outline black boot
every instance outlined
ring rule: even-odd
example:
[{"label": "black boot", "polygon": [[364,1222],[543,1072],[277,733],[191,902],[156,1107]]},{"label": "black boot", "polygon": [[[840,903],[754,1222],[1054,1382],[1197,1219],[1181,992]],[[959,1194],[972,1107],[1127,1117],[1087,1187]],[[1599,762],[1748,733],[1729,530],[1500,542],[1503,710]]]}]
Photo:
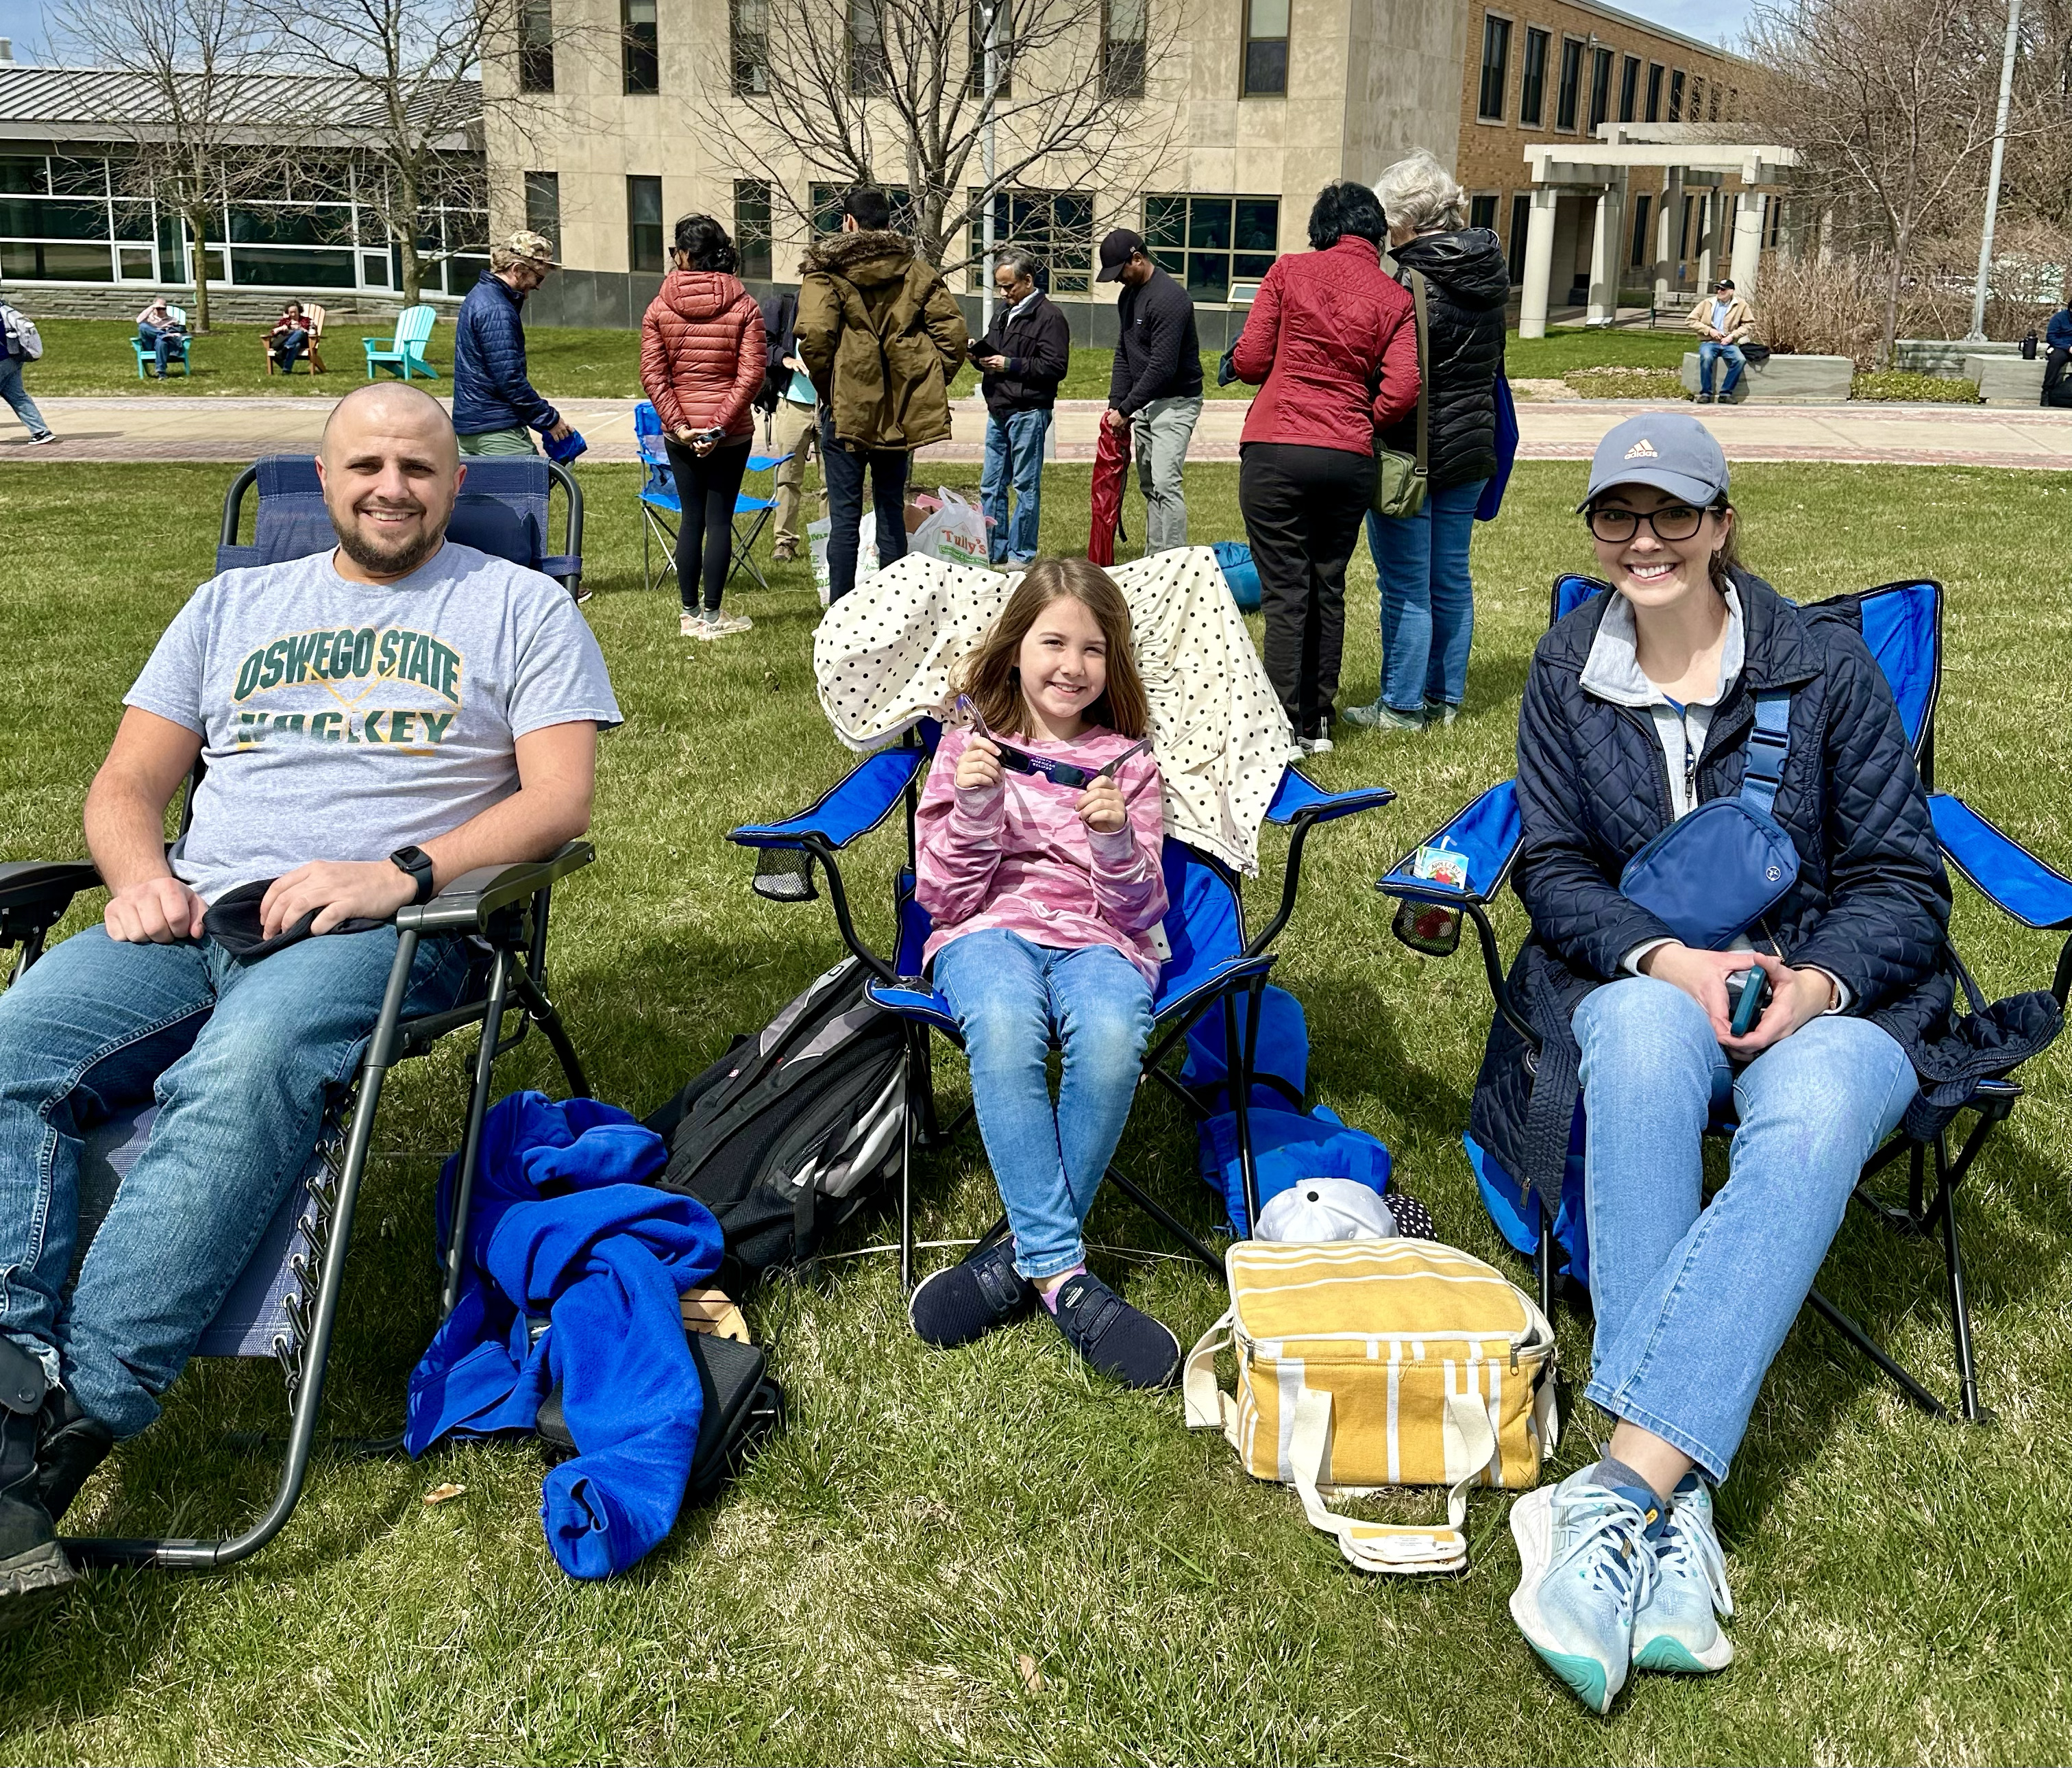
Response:
[{"label": "black boot", "polygon": [[110,1451],[113,1440],[109,1427],[88,1415],[65,1389],[52,1387],[47,1394],[39,1415],[38,1488],[39,1499],[54,1525],[60,1521],[80,1489]]},{"label": "black boot", "polygon": [[0,1337],[0,1634],[14,1630],[31,1621],[74,1581],[75,1573],[56,1537],[55,1526],[41,1499],[36,1454],[40,1413],[50,1384],[39,1361],[10,1340]]}]

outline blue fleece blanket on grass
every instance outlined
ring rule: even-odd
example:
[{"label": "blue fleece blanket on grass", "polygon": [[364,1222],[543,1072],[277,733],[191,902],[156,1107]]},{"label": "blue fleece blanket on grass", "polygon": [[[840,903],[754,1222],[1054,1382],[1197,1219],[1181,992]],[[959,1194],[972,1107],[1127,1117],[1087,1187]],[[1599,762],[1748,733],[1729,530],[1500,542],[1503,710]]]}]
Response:
[{"label": "blue fleece blanket on grass", "polygon": [[[598,1579],[633,1564],[665,1537],[676,1520],[697,1438],[704,1396],[680,1323],[680,1293],[715,1273],[723,1250],[721,1229],[702,1204],[650,1186],[667,1159],[664,1142],[619,1109],[586,1098],[558,1103],[529,1090],[501,1099],[487,1114],[459,1298],[410,1379],[405,1442],[416,1457],[446,1436],[532,1430],[540,1405],[557,1382],[578,1455],[548,1471],[541,1503],[545,1538],[559,1565],[573,1577]],[[450,1213],[458,1156],[443,1170],[438,1196],[442,1245]],[[545,1315],[551,1324],[536,1343],[530,1340],[528,1317]]]}]

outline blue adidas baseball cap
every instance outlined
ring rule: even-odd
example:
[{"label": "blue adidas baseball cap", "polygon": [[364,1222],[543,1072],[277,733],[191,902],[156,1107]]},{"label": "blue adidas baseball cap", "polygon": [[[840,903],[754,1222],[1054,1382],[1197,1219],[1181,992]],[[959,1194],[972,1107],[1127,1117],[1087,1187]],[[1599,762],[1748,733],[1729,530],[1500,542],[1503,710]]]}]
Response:
[{"label": "blue adidas baseball cap", "polygon": [[1646,485],[1703,509],[1729,492],[1729,469],[1722,448],[1708,429],[1694,416],[1679,411],[1643,413],[1620,422],[1603,437],[1593,456],[1586,497],[1577,510],[1585,509],[1603,491],[1620,485]]}]

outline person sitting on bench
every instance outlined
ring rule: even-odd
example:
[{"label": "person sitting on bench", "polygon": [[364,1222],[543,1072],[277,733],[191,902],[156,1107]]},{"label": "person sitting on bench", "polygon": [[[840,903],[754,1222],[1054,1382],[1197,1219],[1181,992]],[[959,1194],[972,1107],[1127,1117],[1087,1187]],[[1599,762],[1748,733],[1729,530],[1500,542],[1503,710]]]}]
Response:
[{"label": "person sitting on bench", "polygon": [[[473,868],[545,859],[589,827],[598,732],[620,718],[598,644],[565,592],[550,578],[444,538],[464,473],[446,412],[421,390],[378,384],[342,400],[326,427],[318,464],[336,549],[213,578],[175,617],[125,699],[127,711],[85,801],[84,837],[110,893],[102,923],[64,940],[0,997],[0,1632],[18,1625],[72,1577],[54,1524],[112,1444],[146,1427],[318,1141],[327,1105],[352,1080],[380,1010],[400,936],[389,917]],[[76,1237],[81,1134],[97,1119],[155,1094],[159,1114],[66,1294]],[[457,1000],[471,960],[467,941],[434,939],[419,948],[406,1012],[437,1011]],[[199,757],[206,762],[184,833],[166,850],[164,812]],[[239,939],[222,914],[241,886],[250,922]]]}]

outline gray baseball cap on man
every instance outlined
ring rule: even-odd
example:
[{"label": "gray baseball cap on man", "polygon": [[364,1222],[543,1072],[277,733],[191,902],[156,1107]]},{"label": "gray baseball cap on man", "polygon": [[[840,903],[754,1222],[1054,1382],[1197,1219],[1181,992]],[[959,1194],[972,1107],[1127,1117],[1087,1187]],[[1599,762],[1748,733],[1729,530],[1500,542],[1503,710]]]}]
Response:
[{"label": "gray baseball cap on man", "polygon": [[1586,497],[1578,509],[1585,509],[1605,490],[1620,485],[1646,485],[1701,508],[1710,506],[1729,492],[1729,470],[1723,449],[1708,429],[1694,416],[1680,412],[1644,412],[1615,425],[1601,441],[1593,457]]}]

